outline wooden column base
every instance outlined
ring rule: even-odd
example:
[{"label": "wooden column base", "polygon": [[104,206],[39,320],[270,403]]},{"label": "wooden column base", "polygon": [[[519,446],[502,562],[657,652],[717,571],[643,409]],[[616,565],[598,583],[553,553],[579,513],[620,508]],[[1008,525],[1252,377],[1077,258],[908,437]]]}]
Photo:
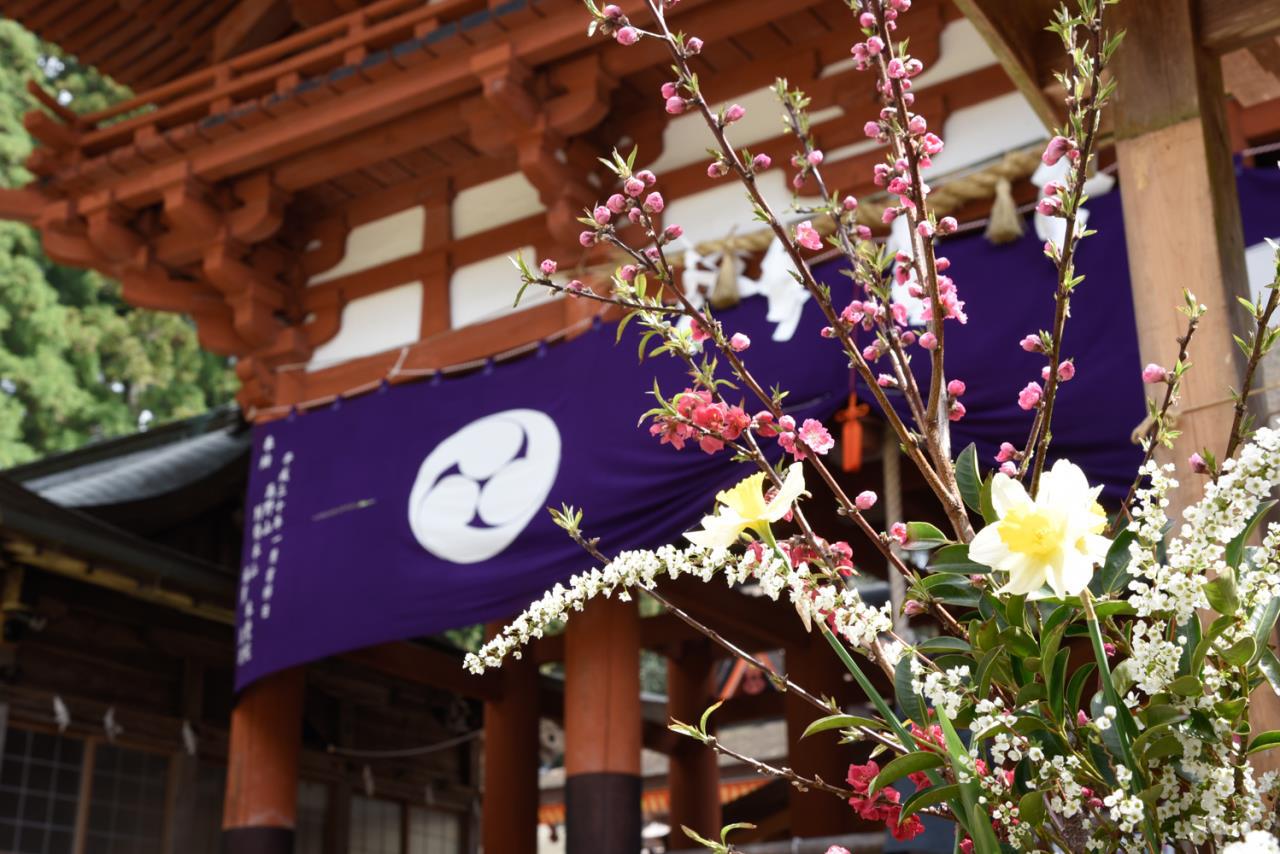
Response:
[{"label": "wooden column base", "polygon": [[639,775],[609,772],[594,772],[569,776],[566,782],[567,854],[636,854],[640,851],[642,826],[641,799],[641,780]]},{"label": "wooden column base", "polygon": [[294,832],[292,828],[272,827],[241,827],[223,830],[221,851],[225,854],[294,854]]}]

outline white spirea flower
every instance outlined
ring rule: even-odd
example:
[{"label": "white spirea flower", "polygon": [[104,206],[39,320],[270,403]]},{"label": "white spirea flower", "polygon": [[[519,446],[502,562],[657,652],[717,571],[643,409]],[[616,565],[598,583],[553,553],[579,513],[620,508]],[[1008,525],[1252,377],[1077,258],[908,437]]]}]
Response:
[{"label": "white spirea flower", "polygon": [[1272,834],[1262,831],[1251,831],[1242,840],[1230,843],[1222,849],[1222,854],[1280,854],[1280,842]]},{"label": "white spirea flower", "polygon": [[1037,497],[1032,499],[1020,482],[998,472],[993,479],[991,491],[992,505],[999,519],[978,533],[969,546],[969,558],[995,570],[1008,573],[1008,580],[999,592],[1022,595],[1038,592],[1047,582],[1057,596],[1076,595],[1086,588],[1093,574],[1094,566],[1105,559],[1111,541],[1101,534],[1105,527],[1107,517],[1096,499],[1102,487],[1090,487],[1083,471],[1072,463],[1060,459],[1041,479]]}]

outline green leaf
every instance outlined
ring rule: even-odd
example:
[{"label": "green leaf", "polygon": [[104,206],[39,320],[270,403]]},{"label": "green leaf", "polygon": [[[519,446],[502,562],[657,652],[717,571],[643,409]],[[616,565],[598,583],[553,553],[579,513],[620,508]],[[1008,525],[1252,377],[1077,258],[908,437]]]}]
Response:
[{"label": "green leaf", "polygon": [[1203,685],[1199,677],[1192,675],[1186,675],[1178,678],[1166,686],[1166,690],[1184,697],[1191,697],[1200,696],[1203,692]]},{"label": "green leaf", "polygon": [[999,520],[995,511],[991,494],[993,478],[993,474],[988,474],[983,482],[980,494],[980,510],[985,523],[989,525]]},{"label": "green leaf", "polygon": [[971,443],[961,452],[956,461],[955,468],[955,475],[962,499],[967,506],[975,512],[982,513],[981,498],[982,483],[978,465],[978,459],[976,445]]},{"label": "green leaf", "polygon": [[991,572],[991,568],[968,559],[968,544],[951,544],[938,549],[932,556],[927,568],[934,573],[944,573],[962,575],[987,574]]},{"label": "green leaf", "polygon": [[839,730],[857,727],[863,727],[875,729],[887,729],[886,723],[870,718],[844,714],[834,714],[816,720],[807,727],[801,737],[805,738],[818,733],[833,730]]},{"label": "green leaf", "polygon": [[926,522],[907,522],[908,539],[904,547],[908,550],[918,550],[929,549],[950,543],[950,541],[942,531],[935,526]]},{"label": "green leaf", "polygon": [[1043,822],[1048,814],[1044,798],[1044,792],[1036,790],[1025,794],[1020,800],[1018,817],[1020,822],[1026,822],[1037,828]]},{"label": "green leaf", "polygon": [[1096,596],[1105,598],[1111,594],[1126,587],[1130,579],[1127,569],[1130,561],[1129,546],[1137,538],[1134,532],[1126,528],[1117,535],[1108,551],[1102,567],[1090,581],[1089,588]]},{"label": "green leaf", "polygon": [[941,786],[932,786],[919,790],[911,795],[902,806],[899,822],[904,821],[912,815],[922,809],[955,799],[960,798],[960,786],[955,783]]},{"label": "green leaf", "polygon": [[700,720],[700,728],[704,735],[707,731],[707,726],[710,716],[723,705],[724,701],[721,700],[708,707],[703,713]]},{"label": "green leaf", "polygon": [[1261,503],[1258,509],[1244,530],[1227,546],[1225,558],[1228,565],[1234,568],[1238,568],[1243,558],[1245,546],[1258,526],[1266,515],[1276,504],[1276,500],[1269,500]]},{"label": "green leaf", "polygon": [[1278,617],[1280,617],[1280,597],[1276,597],[1264,605],[1259,605],[1251,616],[1250,621],[1250,626],[1256,646],[1259,651],[1264,647],[1268,646]]},{"label": "green leaf", "polygon": [[1203,661],[1216,638],[1234,623],[1234,619],[1229,616],[1219,616],[1211,625],[1208,631],[1203,635],[1192,656],[1189,673],[1194,674],[1199,673],[1203,665]]},{"label": "green leaf", "polygon": [[1203,589],[1206,597],[1211,607],[1220,614],[1227,616],[1233,616],[1238,610],[1240,604],[1234,569],[1228,567],[1215,578],[1206,584]]},{"label": "green leaf", "polygon": [[931,751],[921,750],[898,756],[887,764],[876,776],[871,783],[868,790],[869,794],[873,794],[880,789],[912,774],[940,767],[946,764],[945,758],[941,754]]},{"label": "green leaf", "polygon": [[1248,746],[1247,753],[1251,754],[1272,749],[1276,747],[1280,747],[1280,731],[1272,730],[1261,733],[1250,741]]},{"label": "green leaf", "polygon": [[962,639],[948,636],[939,636],[927,640],[917,645],[916,649],[921,652],[932,654],[947,652],[953,652],[966,653],[971,652],[972,648],[968,642]]},{"label": "green leaf", "polygon": [[928,718],[923,700],[912,691],[911,655],[904,655],[896,665],[894,682],[895,696],[898,705],[906,716],[921,726],[925,725]]},{"label": "green leaf", "polygon": [[1070,656],[1070,649],[1063,649],[1058,652],[1051,671],[1048,672],[1048,696],[1050,707],[1056,719],[1061,722],[1065,717],[1065,710],[1064,706],[1066,674]]},{"label": "green leaf", "polygon": [[1088,662],[1076,670],[1072,675],[1069,681],[1064,698],[1064,707],[1073,713],[1077,709],[1081,709],[1081,700],[1085,685],[1097,667],[1096,663]]},{"label": "green leaf", "polygon": [[1223,658],[1232,665],[1239,667],[1246,666],[1254,657],[1257,650],[1257,645],[1252,637],[1245,637],[1233,645],[1227,650],[1222,653]]}]

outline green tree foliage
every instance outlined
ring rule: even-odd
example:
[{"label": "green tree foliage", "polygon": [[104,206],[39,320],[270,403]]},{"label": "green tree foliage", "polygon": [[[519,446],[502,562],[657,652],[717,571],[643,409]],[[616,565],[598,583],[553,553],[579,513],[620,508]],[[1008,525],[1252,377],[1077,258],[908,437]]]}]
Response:
[{"label": "green tree foliage", "polygon": [[[226,360],[200,350],[193,323],[181,316],[130,308],[122,301],[118,283],[97,273],[56,265],[45,256],[37,233],[23,224],[0,221],[0,468],[55,452],[69,450],[91,440],[129,433],[148,425],[193,415],[231,399],[237,386]],[[22,125],[23,114],[37,106],[25,88],[28,79],[38,79],[71,110],[90,113],[129,95],[125,88],[44,43],[14,21],[0,21],[0,187],[20,187],[32,179],[23,164],[34,143]]]}]

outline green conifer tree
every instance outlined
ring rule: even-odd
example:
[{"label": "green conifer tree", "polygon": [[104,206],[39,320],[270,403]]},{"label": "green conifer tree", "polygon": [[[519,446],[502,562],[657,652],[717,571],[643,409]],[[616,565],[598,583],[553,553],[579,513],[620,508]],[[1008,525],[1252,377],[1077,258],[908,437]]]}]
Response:
[{"label": "green conifer tree", "polygon": [[[54,452],[69,450],[95,439],[120,435],[170,420],[194,415],[232,399],[237,385],[226,359],[201,351],[193,324],[182,316],[131,308],[122,301],[118,283],[97,273],[56,265],[45,256],[36,231],[20,223],[0,221],[0,467],[7,467]],[[23,164],[34,143],[22,124],[23,114],[37,106],[25,87],[28,79],[37,79],[69,109],[90,113],[130,95],[125,88],[44,43],[15,21],[0,21],[0,187],[20,187],[32,179]]]}]

